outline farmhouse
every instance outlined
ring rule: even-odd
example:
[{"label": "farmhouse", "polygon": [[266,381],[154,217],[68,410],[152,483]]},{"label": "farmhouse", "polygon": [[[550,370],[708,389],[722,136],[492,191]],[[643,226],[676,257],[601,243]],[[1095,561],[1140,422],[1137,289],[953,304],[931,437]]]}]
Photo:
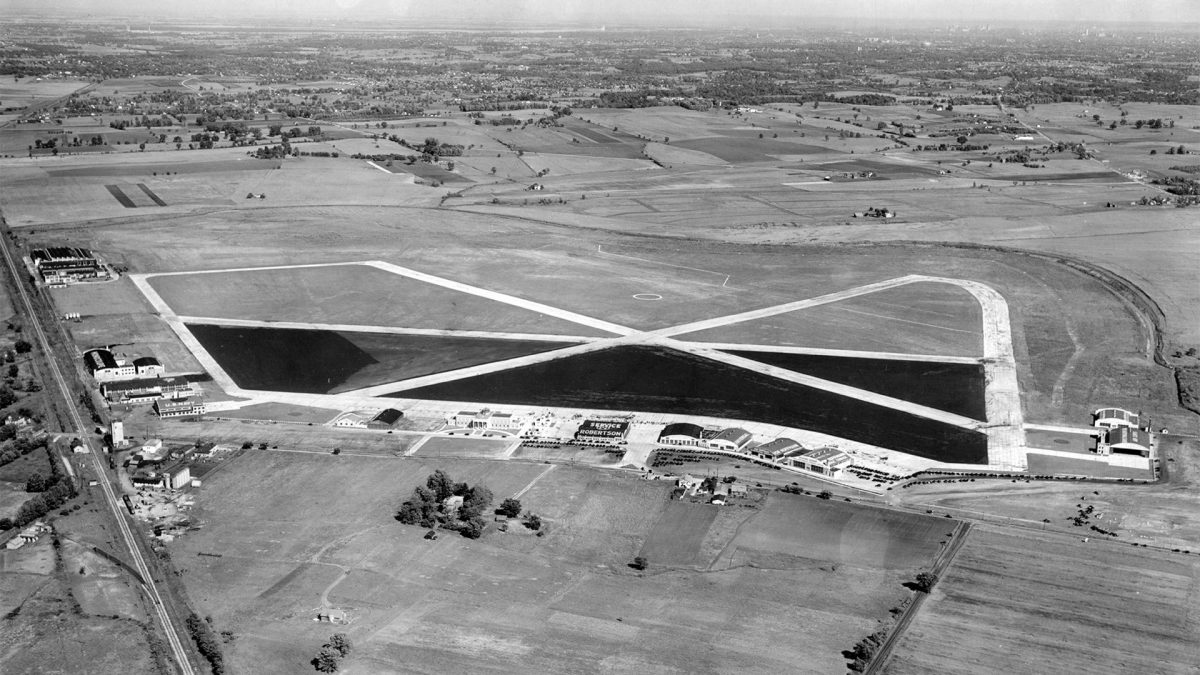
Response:
[{"label": "farmhouse", "polygon": [[101,388],[101,393],[109,402],[126,403],[149,403],[161,398],[179,398],[186,397],[191,391],[190,385],[186,379],[181,377],[161,377],[159,378],[146,378],[102,383]]},{"label": "farmhouse", "polygon": [[342,624],[347,623],[347,616],[345,610],[335,609],[323,609],[318,612],[317,621]]},{"label": "farmhouse", "polygon": [[94,349],[84,353],[84,362],[89,372],[97,382],[105,382],[133,378],[138,374],[135,364],[128,364],[121,360],[117,360],[109,349]]},{"label": "farmhouse", "polygon": [[617,441],[626,439],[629,429],[629,423],[624,421],[617,421],[595,420],[590,419],[583,422],[575,433],[574,439],[584,441]]},{"label": "farmhouse", "polygon": [[738,428],[730,428],[721,431],[707,441],[709,447],[714,449],[730,451],[738,451],[745,447],[752,439],[752,434],[748,431]]},{"label": "farmhouse", "polygon": [[76,247],[49,247],[32,251],[30,257],[36,269],[47,283],[68,283],[74,280],[94,278],[101,275],[101,266],[99,261],[90,250]]},{"label": "farmhouse", "polygon": [[839,476],[843,470],[852,463],[850,457],[841,451],[834,448],[825,447],[806,451],[800,454],[796,454],[786,458],[792,466],[816,473],[833,477]]},{"label": "farmhouse", "polygon": [[673,423],[667,425],[659,435],[657,443],[671,445],[700,446],[704,435],[704,428],[698,425],[689,423]]},{"label": "farmhouse", "polygon": [[1121,454],[1138,456],[1146,458],[1151,457],[1151,444],[1148,432],[1133,427],[1123,426],[1116,426],[1108,429],[1103,439],[1097,444],[1097,453],[1103,455]]},{"label": "farmhouse", "polygon": [[200,415],[204,413],[206,409],[204,402],[200,399],[192,399],[184,398],[182,399],[159,399],[154,402],[154,409],[157,415],[161,418],[180,417]]},{"label": "farmhouse", "polygon": [[1102,408],[1097,410],[1093,414],[1093,426],[1108,429],[1113,429],[1118,427],[1135,428],[1139,427],[1140,415],[1127,410],[1118,408]]},{"label": "farmhouse", "polygon": [[367,428],[381,430],[392,429],[396,427],[403,418],[403,413],[397,409],[387,408],[380,412],[366,423]]}]

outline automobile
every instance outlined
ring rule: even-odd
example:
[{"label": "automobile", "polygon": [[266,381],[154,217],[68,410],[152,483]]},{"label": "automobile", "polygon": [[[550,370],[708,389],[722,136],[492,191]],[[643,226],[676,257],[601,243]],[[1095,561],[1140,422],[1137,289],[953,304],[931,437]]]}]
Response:
[{"label": "automobile", "polygon": [[426,532],[423,539],[430,540],[437,540],[439,536],[436,530],[431,529]]}]

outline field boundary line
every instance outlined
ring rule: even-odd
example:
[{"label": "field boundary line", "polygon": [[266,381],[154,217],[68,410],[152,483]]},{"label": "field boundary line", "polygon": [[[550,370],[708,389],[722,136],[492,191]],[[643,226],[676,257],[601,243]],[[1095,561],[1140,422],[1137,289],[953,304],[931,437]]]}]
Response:
[{"label": "field boundary line", "polygon": [[513,494],[512,499],[518,499],[534,487],[539,480],[556,468],[559,464],[551,464],[537,476],[530,481],[524,488]]},{"label": "field boundary line", "polygon": [[649,263],[659,266],[663,266],[700,272],[725,277],[721,286],[725,288],[732,275],[721,272],[708,270],[647,259],[616,253],[606,252],[602,250],[602,244],[597,244],[597,253],[600,255],[623,258]]},{"label": "field boundary line", "polygon": [[[863,671],[863,675],[879,675],[890,658],[898,642],[929,596],[927,592],[915,591],[916,595],[911,603],[906,606],[898,621],[888,633],[885,639],[868,665]],[[935,560],[931,571],[939,580],[962,547],[972,526],[968,521],[958,521],[950,542],[944,547]]]},{"label": "field boundary line", "polygon": [[456,337],[573,343],[599,341],[607,338],[588,336],[468,330],[410,328],[374,325],[342,324],[246,319],[177,315],[176,318],[185,323],[198,323],[223,326],[274,328],[305,330],[328,330],[333,331],[443,337]]},{"label": "field boundary line", "polygon": [[805,347],[768,345],[744,343],[723,343],[693,342],[678,340],[679,343],[695,344],[724,351],[733,350],[796,354],[853,358],[868,358],[898,361],[912,361],[977,365],[983,361],[982,357],[971,357],[928,354],[910,354],[894,352],[871,351]]}]

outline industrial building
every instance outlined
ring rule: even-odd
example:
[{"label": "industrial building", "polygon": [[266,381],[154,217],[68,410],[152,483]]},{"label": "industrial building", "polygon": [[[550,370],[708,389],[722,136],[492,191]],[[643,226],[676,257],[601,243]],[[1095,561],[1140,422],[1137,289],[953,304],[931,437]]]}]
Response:
[{"label": "industrial building", "polygon": [[690,423],[673,423],[668,425],[659,433],[658,443],[670,445],[693,446],[703,446],[704,428],[698,425]]},{"label": "industrial building", "polygon": [[201,415],[206,412],[206,407],[202,399],[196,398],[183,398],[181,399],[159,399],[154,401],[154,411],[161,418],[181,417]]},{"label": "industrial building", "polygon": [[188,397],[192,390],[189,382],[184,377],[160,377],[158,378],[143,378],[102,383],[100,389],[101,393],[109,402],[134,404],[143,403],[151,403],[161,398],[174,399]]},{"label": "industrial building", "polygon": [[1117,454],[1129,455],[1150,458],[1152,453],[1152,445],[1149,432],[1134,427],[1124,426],[1115,426],[1107,429],[1097,444],[1097,453],[1106,456]]},{"label": "industrial building", "polygon": [[92,279],[102,275],[103,268],[100,262],[89,249],[70,247],[49,247],[32,251],[30,257],[36,270],[47,284],[63,284],[85,279]]},{"label": "industrial building", "polygon": [[167,467],[161,471],[162,484],[165,489],[172,490],[177,490],[189,485],[191,481],[190,469],[184,460],[173,464]]},{"label": "industrial building", "polygon": [[370,429],[383,430],[389,430],[395,428],[403,418],[403,412],[388,407],[366,422],[366,427]]},{"label": "industrial building", "polygon": [[721,431],[707,441],[708,447],[715,449],[729,451],[739,451],[749,444],[752,439],[752,435],[749,431],[738,428],[729,428]]},{"label": "industrial building", "polygon": [[164,368],[160,361],[153,357],[141,357],[133,361],[137,377],[147,378],[148,377],[159,377],[165,374]]},{"label": "industrial building", "polygon": [[799,442],[785,437],[781,437],[766,443],[756,446],[749,449],[749,454],[772,461],[779,462],[789,455],[799,454],[805,451],[803,447]]},{"label": "industrial building", "polygon": [[1102,408],[1097,410],[1093,414],[1093,426],[1101,428],[1110,429],[1119,427],[1136,428],[1140,427],[1140,415],[1124,409],[1118,408]]},{"label": "industrial building", "polygon": [[583,422],[575,433],[574,438],[581,441],[605,442],[623,441],[628,434],[630,424],[626,421],[616,421],[587,419]]},{"label": "industrial building", "polygon": [[803,453],[791,455],[784,460],[792,466],[831,477],[838,477],[844,469],[848,467],[852,462],[851,458],[843,452],[835,448],[824,447],[805,451]]},{"label": "industrial building", "polygon": [[141,378],[155,378],[163,376],[165,372],[164,368],[160,361],[153,357],[141,357],[136,359],[131,363],[116,357],[110,349],[100,348],[87,351],[84,355],[84,363],[92,377],[98,382],[108,382]]},{"label": "industrial building", "polygon": [[136,366],[117,359],[109,349],[94,349],[84,353],[83,359],[88,371],[97,382],[106,382],[134,378],[137,374]]}]

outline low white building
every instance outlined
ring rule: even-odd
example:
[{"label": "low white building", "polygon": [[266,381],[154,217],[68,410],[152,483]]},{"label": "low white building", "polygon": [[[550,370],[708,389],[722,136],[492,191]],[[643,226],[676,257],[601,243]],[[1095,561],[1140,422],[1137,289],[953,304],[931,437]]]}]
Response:
[{"label": "low white building", "polygon": [[1136,428],[1140,427],[1140,415],[1121,408],[1109,407],[1111,408],[1100,408],[1093,413],[1093,426],[1101,428],[1110,429],[1119,427]]}]

